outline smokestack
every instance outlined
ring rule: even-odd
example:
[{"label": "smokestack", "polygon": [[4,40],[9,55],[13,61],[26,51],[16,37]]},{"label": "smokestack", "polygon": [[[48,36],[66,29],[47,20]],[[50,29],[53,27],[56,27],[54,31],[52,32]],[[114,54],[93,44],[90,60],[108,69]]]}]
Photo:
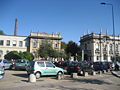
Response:
[{"label": "smokestack", "polygon": [[16,17],[15,21],[15,25],[14,32],[14,36],[17,36],[18,28],[18,19]]}]

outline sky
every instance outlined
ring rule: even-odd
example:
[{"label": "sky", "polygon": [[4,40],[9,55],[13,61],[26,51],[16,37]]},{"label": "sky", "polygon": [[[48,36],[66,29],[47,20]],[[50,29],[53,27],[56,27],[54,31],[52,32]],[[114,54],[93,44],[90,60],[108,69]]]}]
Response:
[{"label": "sky", "polygon": [[55,33],[60,33],[63,38],[62,42],[63,41],[67,43],[67,42],[72,40],[73,41],[79,44],[80,38],[80,37],[89,33],[98,33],[100,32],[100,28],[102,28],[102,32],[105,33],[107,28],[108,30],[108,34],[112,35],[113,34],[113,30],[112,14],[112,9],[110,5],[102,5],[99,3],[104,2],[105,2],[113,4],[114,9],[115,29],[115,33],[116,35],[120,35],[120,0],[0,0],[0,30],[2,30],[8,35],[13,35],[14,32],[15,22],[16,17],[18,20],[18,35],[21,36],[26,36],[30,35],[30,32],[38,32]]}]

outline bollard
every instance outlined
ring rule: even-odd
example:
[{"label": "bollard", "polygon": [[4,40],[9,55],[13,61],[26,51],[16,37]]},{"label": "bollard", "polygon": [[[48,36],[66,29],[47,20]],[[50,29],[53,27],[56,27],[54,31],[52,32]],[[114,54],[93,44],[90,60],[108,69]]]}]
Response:
[{"label": "bollard", "polygon": [[93,76],[97,74],[96,73],[95,71],[92,71],[92,74]]},{"label": "bollard", "polygon": [[106,70],[103,70],[104,75],[106,72]]},{"label": "bollard", "polygon": [[110,69],[107,69],[107,72],[110,72]]},{"label": "bollard", "polygon": [[88,76],[88,72],[84,72],[84,75],[85,77]]},{"label": "bollard", "polygon": [[34,74],[30,74],[28,80],[30,82],[36,82],[36,78]]},{"label": "bollard", "polygon": [[61,73],[58,73],[57,78],[59,80],[63,79],[64,77],[65,76]]},{"label": "bollard", "polygon": [[72,73],[71,76],[71,78],[78,78],[78,77],[77,73]]},{"label": "bollard", "polygon": [[99,71],[100,76],[102,73],[102,71]]}]

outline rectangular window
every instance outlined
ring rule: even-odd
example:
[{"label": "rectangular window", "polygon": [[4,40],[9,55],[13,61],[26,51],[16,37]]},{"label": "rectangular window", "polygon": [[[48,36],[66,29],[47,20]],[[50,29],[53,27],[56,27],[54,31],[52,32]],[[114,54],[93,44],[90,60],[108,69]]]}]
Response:
[{"label": "rectangular window", "polygon": [[99,60],[99,56],[97,56],[97,60]]},{"label": "rectangular window", "polygon": [[0,45],[3,46],[4,42],[3,40],[0,40]]},{"label": "rectangular window", "polygon": [[7,40],[6,45],[6,46],[10,46],[10,40]]},{"label": "rectangular window", "polygon": [[19,46],[22,47],[23,46],[23,42],[21,41],[19,41]]},{"label": "rectangular window", "polygon": [[33,48],[36,48],[37,46],[37,40],[33,40]]},{"label": "rectangular window", "polygon": [[17,41],[15,39],[13,42],[13,46],[16,46],[17,45]]}]

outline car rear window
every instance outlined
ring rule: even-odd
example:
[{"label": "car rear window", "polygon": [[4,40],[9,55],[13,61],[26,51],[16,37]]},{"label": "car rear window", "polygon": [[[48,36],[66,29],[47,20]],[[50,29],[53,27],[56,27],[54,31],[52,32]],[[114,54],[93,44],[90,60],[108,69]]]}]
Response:
[{"label": "car rear window", "polygon": [[37,64],[41,67],[45,67],[44,62],[37,62]]},{"label": "car rear window", "polygon": [[35,62],[32,61],[29,63],[31,67],[34,67]]}]

